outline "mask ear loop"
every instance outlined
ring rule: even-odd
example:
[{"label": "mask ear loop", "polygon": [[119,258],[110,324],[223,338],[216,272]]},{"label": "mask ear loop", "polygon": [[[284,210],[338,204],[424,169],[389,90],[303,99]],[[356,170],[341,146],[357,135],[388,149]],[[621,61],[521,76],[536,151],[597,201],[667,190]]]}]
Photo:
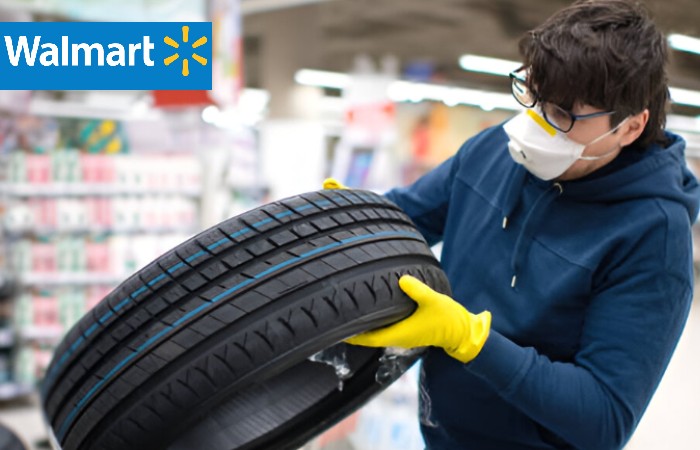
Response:
[{"label": "mask ear loop", "polygon": [[[631,116],[628,116],[616,126],[607,132],[596,138],[592,141],[587,144],[584,148],[592,145],[617,131]],[[612,150],[602,155],[594,156],[579,156],[578,158],[579,160],[592,161],[603,159],[613,154],[618,151],[617,147]]]}]

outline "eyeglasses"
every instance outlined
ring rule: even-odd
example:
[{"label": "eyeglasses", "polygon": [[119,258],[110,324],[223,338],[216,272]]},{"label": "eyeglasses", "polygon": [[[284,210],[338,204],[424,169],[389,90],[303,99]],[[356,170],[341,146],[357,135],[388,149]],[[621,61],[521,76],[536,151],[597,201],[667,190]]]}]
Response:
[{"label": "eyeglasses", "polygon": [[615,111],[606,111],[580,115],[576,115],[552,103],[541,101],[537,93],[528,88],[526,81],[521,71],[511,72],[509,75],[512,85],[512,94],[518,103],[527,108],[532,108],[539,103],[545,120],[556,129],[564,133],[569,132],[573,127],[576,121],[615,114]]}]

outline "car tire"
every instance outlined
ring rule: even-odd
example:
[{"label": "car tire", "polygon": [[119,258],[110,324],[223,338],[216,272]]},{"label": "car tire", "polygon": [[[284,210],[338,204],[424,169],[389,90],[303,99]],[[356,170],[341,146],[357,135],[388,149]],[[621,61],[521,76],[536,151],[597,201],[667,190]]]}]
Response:
[{"label": "car tire", "polygon": [[398,287],[398,277],[409,273],[449,296],[449,284],[436,259],[410,219],[395,205],[382,196],[369,192],[350,189],[312,192],[265,205],[211,227],[164,254],[119,285],[69,331],[56,350],[42,386],[42,406],[55,442],[64,450],[183,449],[295,449],[354,411],[403,373],[417,358],[415,352],[406,356],[392,356],[384,350],[342,344],[344,338],[406,318],[416,306]]}]

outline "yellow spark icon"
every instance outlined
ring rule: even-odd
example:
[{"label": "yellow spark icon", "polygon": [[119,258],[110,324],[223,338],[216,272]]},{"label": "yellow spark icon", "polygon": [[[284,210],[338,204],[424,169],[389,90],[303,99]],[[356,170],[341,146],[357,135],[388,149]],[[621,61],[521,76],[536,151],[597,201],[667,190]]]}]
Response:
[{"label": "yellow spark icon", "polygon": [[[206,66],[208,62],[207,59],[192,51],[191,57],[201,65]],[[190,45],[194,49],[195,49],[207,43],[207,36],[202,36]],[[168,36],[164,38],[164,43],[176,49],[180,49],[180,44],[176,41]],[[185,77],[189,75],[189,62],[187,58],[183,58],[182,63],[182,75]],[[189,39],[189,26],[182,26],[182,43],[188,43]],[[164,59],[165,66],[168,66],[175,61],[179,59],[180,56],[177,52],[172,55]]]}]

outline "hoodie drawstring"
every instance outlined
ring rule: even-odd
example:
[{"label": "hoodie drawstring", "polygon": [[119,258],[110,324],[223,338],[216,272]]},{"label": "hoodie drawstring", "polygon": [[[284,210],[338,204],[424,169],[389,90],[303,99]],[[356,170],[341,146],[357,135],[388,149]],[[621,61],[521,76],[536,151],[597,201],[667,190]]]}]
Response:
[{"label": "hoodie drawstring", "polygon": [[521,166],[517,166],[514,173],[509,177],[509,181],[504,202],[505,205],[504,210],[504,215],[502,223],[502,227],[504,230],[507,228],[509,219],[517,207],[522,191],[527,179],[528,171]]},{"label": "hoodie drawstring", "polygon": [[[533,231],[539,224],[544,215],[538,212],[545,208],[556,198],[563,193],[563,187],[559,182],[554,182],[551,187],[543,192],[536,200],[532,207],[527,214],[524,220],[520,233],[517,238],[511,261],[511,266],[513,274],[511,281],[511,287],[515,288],[518,274],[532,241]],[[507,216],[504,220],[504,225],[507,225]]]}]

